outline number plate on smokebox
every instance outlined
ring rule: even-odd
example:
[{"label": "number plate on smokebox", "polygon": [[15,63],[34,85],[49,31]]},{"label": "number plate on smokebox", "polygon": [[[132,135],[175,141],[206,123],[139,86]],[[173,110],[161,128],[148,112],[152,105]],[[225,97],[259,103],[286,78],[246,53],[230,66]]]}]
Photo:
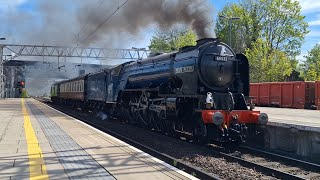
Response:
[{"label": "number plate on smokebox", "polygon": [[218,56],[217,57],[216,55],[215,60],[220,61],[227,61],[230,59],[228,57]]}]

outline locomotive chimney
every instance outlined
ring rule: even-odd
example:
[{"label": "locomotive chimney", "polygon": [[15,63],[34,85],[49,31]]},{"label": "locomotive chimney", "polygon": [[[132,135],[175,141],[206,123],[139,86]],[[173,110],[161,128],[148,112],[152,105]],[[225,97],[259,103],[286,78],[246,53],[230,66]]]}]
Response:
[{"label": "locomotive chimney", "polygon": [[212,42],[217,41],[217,38],[202,38],[204,39],[200,39],[195,42],[197,42],[196,46],[200,46],[209,42]]}]

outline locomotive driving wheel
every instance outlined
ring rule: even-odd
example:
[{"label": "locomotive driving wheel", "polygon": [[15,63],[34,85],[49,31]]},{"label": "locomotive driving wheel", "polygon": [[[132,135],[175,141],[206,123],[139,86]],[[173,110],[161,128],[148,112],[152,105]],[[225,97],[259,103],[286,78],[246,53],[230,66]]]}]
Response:
[{"label": "locomotive driving wheel", "polygon": [[130,114],[129,116],[130,120],[134,121],[141,125],[143,127],[148,127],[149,123],[149,118],[147,118],[147,114],[146,111],[148,108],[148,94],[143,92],[139,98],[136,97],[131,99],[129,103],[130,107]]},{"label": "locomotive driving wheel", "polygon": [[194,119],[194,126],[192,136],[193,134],[193,142],[201,144],[205,144],[206,143],[208,139],[207,138],[207,129],[206,125],[202,122],[201,116],[199,116],[197,115]]},{"label": "locomotive driving wheel", "polygon": [[161,100],[156,100],[152,101],[151,99],[151,102],[149,106],[148,115],[150,122],[151,126],[156,130],[160,132],[160,133],[167,134],[170,132],[166,123],[167,119],[165,109],[165,103]]},{"label": "locomotive driving wheel", "polygon": [[159,131],[159,128],[155,122],[156,117],[155,112],[151,111],[152,110],[147,110],[148,120],[149,118],[150,124],[150,128],[155,129],[153,130]]},{"label": "locomotive driving wheel", "polygon": [[138,118],[137,112],[136,110],[139,105],[137,98],[132,98],[129,103],[129,110],[128,115],[129,119],[129,123],[135,123],[137,122],[137,118]]}]

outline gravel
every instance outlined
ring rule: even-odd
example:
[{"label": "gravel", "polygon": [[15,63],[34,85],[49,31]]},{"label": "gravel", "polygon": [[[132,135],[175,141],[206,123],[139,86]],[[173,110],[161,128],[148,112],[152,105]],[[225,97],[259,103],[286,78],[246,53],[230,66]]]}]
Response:
[{"label": "gravel", "polygon": [[[98,120],[94,120],[110,130],[116,132],[121,135],[128,137],[133,140],[141,143],[158,151],[183,161],[184,162],[200,168],[205,171],[217,175],[223,179],[245,179],[243,180],[252,179],[275,179],[274,177],[270,177],[262,174],[261,173],[249,168],[241,166],[241,165],[235,162],[229,162],[223,158],[218,155],[214,153],[208,148],[190,143],[151,131],[152,130],[145,130],[141,128],[131,125],[123,123],[113,120],[104,121]],[[89,117],[93,117],[89,115]]]}]

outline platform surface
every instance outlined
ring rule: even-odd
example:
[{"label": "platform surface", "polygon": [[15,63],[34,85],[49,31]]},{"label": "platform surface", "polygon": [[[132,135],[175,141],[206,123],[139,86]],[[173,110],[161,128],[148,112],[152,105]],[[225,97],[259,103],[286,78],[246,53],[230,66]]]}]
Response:
[{"label": "platform surface", "polygon": [[283,108],[263,107],[257,107],[253,110],[259,110],[259,111],[267,113],[269,117],[269,121],[267,125],[272,126],[278,126],[288,128],[295,128],[301,130],[309,131],[320,132],[320,111],[318,110],[296,109]]},{"label": "platform surface", "polygon": [[79,121],[49,107],[33,99],[7,99],[5,100],[0,100],[0,179],[142,179],[197,179],[192,176],[169,165],[115,138],[107,134],[93,128]]}]

